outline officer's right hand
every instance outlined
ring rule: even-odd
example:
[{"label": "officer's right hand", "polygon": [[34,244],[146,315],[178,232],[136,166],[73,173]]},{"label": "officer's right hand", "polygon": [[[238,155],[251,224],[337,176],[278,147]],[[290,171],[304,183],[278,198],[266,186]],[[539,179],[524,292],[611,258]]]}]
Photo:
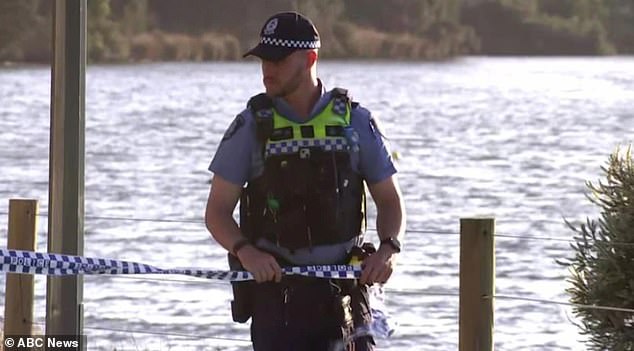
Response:
[{"label": "officer's right hand", "polygon": [[274,257],[268,253],[260,250],[254,246],[250,245],[246,245],[236,253],[243,267],[252,274],[257,282],[260,283],[270,281],[280,282],[282,277],[282,270]]}]

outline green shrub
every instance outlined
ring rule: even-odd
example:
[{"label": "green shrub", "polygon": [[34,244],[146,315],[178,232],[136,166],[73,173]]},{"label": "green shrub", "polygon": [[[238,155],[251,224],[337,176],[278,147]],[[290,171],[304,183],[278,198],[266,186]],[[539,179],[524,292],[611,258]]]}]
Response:
[{"label": "green shrub", "polygon": [[[618,149],[610,156],[607,166],[602,168],[606,179],[596,184],[586,183],[589,190],[588,199],[602,210],[599,219],[587,219],[585,223],[577,226],[566,222],[575,234],[575,243],[571,245],[575,252],[574,258],[559,263],[569,267],[571,274],[569,281],[573,286],[566,290],[574,304],[608,306],[629,309],[634,309],[634,163],[630,147],[624,152]],[[606,350],[619,351],[634,350],[634,313],[618,311],[585,308],[574,306],[574,313],[581,321],[580,327],[582,334],[588,335],[588,345],[591,350]]]},{"label": "green shrub", "polygon": [[[615,51],[608,38],[606,29],[599,19],[574,16],[569,18],[536,12],[535,1],[504,0],[499,2],[489,1],[476,5],[464,8],[462,12],[462,22],[474,28],[482,43],[482,52],[487,54],[516,55],[580,55],[613,54]],[[497,20],[491,22],[492,17]]]}]

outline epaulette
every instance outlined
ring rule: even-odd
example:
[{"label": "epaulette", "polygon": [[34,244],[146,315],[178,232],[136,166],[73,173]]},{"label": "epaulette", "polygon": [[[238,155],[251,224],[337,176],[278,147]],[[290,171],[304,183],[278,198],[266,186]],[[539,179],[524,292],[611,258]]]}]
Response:
[{"label": "epaulette", "polygon": [[357,102],[353,101],[347,89],[341,88],[336,86],[332,91],[332,96],[334,100],[333,108],[333,112],[337,114],[342,116],[346,114],[346,108],[349,104],[351,109],[355,108],[359,105]]}]

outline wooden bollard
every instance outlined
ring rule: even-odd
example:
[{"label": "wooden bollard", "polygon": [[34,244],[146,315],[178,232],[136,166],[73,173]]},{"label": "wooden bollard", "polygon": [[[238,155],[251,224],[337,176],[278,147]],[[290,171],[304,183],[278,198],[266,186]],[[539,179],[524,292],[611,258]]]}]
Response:
[{"label": "wooden bollard", "polygon": [[[4,320],[4,335],[31,335],[32,331],[34,288],[34,275],[11,273],[7,273],[6,286]],[[38,204],[38,200],[16,199],[10,199],[9,204],[8,241],[7,249],[35,251],[36,246],[37,224]]]},{"label": "wooden bollard", "polygon": [[460,222],[460,291],[459,314],[459,351],[493,351],[493,330],[494,322],[493,303],[495,272],[495,246],[494,242],[495,224],[495,218],[462,218]]}]

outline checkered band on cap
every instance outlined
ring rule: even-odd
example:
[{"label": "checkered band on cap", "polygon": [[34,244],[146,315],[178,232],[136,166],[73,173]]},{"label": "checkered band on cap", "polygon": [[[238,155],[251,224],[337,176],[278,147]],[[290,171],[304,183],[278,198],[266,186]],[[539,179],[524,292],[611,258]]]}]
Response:
[{"label": "checkered band on cap", "polygon": [[275,38],[263,36],[260,41],[263,44],[282,47],[304,49],[315,49],[320,47],[320,40],[312,40],[308,41],[285,39]]}]

